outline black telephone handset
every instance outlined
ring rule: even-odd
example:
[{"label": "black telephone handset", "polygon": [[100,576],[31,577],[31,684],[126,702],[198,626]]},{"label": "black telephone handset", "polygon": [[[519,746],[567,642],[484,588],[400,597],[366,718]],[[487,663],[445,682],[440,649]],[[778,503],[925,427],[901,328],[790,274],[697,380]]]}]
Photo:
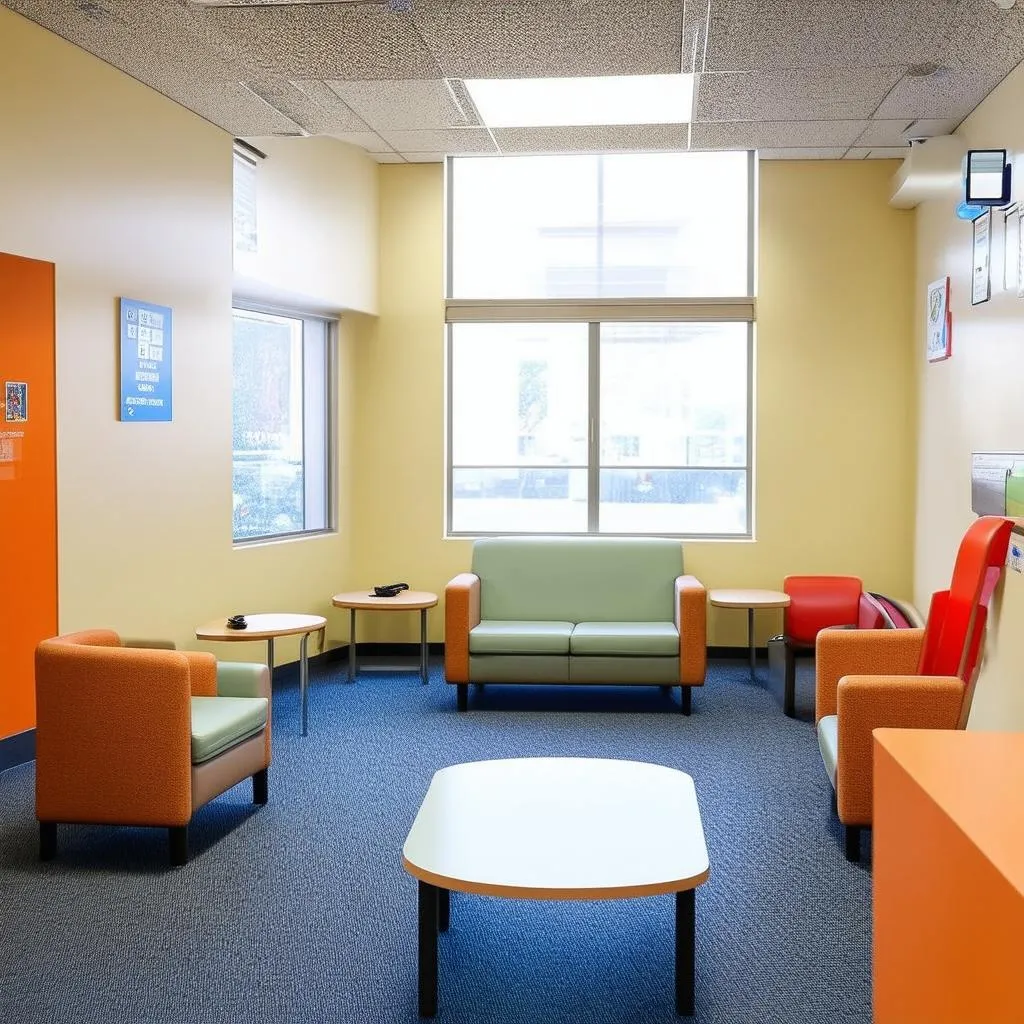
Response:
[{"label": "black telephone handset", "polygon": [[396,597],[401,592],[409,589],[409,584],[400,582],[379,586],[374,586],[374,596],[384,598]]}]

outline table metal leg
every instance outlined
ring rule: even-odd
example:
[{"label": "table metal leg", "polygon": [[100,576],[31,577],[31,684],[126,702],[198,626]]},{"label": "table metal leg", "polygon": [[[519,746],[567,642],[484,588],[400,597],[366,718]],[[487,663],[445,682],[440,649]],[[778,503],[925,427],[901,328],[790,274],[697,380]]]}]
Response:
[{"label": "table metal leg", "polygon": [[423,685],[428,685],[429,680],[428,671],[428,653],[427,630],[427,609],[421,609],[420,616],[420,663],[421,677]]},{"label": "table metal leg", "polygon": [[274,662],[274,638],[270,637],[267,641],[267,662],[269,671],[271,687],[273,686]]},{"label": "table metal leg", "polygon": [[299,666],[301,713],[301,736],[307,736],[308,712],[308,634],[303,634],[300,639],[300,659]]},{"label": "table metal leg", "polygon": [[750,667],[751,675],[755,675],[756,665],[756,653],[754,623],[754,607],[747,608],[748,622],[748,639]]},{"label": "table metal leg", "polygon": [[439,893],[436,887],[419,879],[418,884],[418,1011],[420,1017],[433,1017],[437,1014],[438,991],[438,925]]},{"label": "table metal leg", "polygon": [[450,924],[450,890],[443,888],[438,888],[438,928],[439,932],[447,932]]},{"label": "table metal leg", "polygon": [[348,683],[354,682],[356,671],[356,611],[354,608],[350,610],[350,637],[348,655]]},{"label": "table metal leg", "polygon": [[694,1003],[695,953],[695,889],[689,889],[675,893],[675,1008],[678,1015],[693,1016],[695,1010]]}]

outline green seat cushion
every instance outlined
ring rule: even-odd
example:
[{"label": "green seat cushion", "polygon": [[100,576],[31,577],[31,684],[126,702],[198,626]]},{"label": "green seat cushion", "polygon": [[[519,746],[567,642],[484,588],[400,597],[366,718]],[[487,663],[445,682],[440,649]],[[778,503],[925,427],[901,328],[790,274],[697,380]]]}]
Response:
[{"label": "green seat cushion", "polygon": [[568,654],[573,623],[565,621],[496,620],[483,620],[469,632],[469,649],[471,654]]},{"label": "green seat cushion", "polygon": [[675,579],[684,572],[682,541],[658,538],[610,538],[506,537],[477,539],[473,546],[472,570],[480,579],[481,618],[485,620],[525,620],[562,622],[601,621],[672,621],[674,617]]},{"label": "green seat cushion", "polygon": [[193,764],[200,764],[211,759],[237,743],[258,733],[266,726],[268,713],[268,700],[264,697],[199,697],[191,697],[191,759]]},{"label": "green seat cushion", "polygon": [[580,622],[575,626],[570,639],[570,652],[574,655],[602,655],[679,656],[679,635],[674,623],[661,621],[613,622]]},{"label": "green seat cushion", "polygon": [[817,724],[817,732],[819,747],[829,779],[835,789],[836,783],[838,748],[838,716],[824,716]]}]

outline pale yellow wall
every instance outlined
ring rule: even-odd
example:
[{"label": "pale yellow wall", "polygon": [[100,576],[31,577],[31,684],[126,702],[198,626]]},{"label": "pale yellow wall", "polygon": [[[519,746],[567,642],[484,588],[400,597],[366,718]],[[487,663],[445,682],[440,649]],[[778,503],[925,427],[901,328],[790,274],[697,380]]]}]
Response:
[{"label": "pale yellow wall", "polygon": [[[232,548],[231,461],[232,141],[231,136],[57,37],[0,7],[0,249],[57,264],[58,470],[60,628],[111,626],[127,634],[165,637],[196,648],[193,626],[205,620],[240,611],[281,610],[331,613],[329,600],[345,576],[351,552],[347,501],[343,500],[340,534],[240,550]],[[173,307],[174,420],[165,424],[121,424],[118,415],[117,297],[127,296]],[[339,430],[343,497],[351,492],[352,321],[345,321],[340,356],[343,401]],[[375,268],[376,255],[358,230],[353,243],[343,230],[333,233],[333,248],[356,245],[348,261]],[[262,644],[209,645],[221,655],[250,659],[263,657]],[[278,660],[294,657],[298,643],[281,642]],[[330,186],[341,191],[351,184],[339,176]]]},{"label": "pale yellow wall", "polygon": [[[787,572],[848,572],[861,574],[870,588],[906,597],[910,592],[914,479],[914,365],[910,348],[913,265],[913,215],[887,206],[891,162],[771,162],[761,164],[761,195],[756,437],[757,540],[752,543],[690,543],[686,550],[687,567],[710,586],[778,587]],[[351,586],[396,579],[441,593],[447,580],[468,566],[470,542],[443,540],[444,435],[443,168],[433,165],[381,167],[381,243],[380,316],[357,353],[356,476],[353,523],[357,540]],[[712,611],[711,644],[742,644],[746,633],[743,614]],[[364,627],[366,639],[414,639],[416,620],[377,616]],[[760,640],[781,628],[780,616],[768,614],[758,621]],[[431,639],[442,639],[442,614],[432,612]]]},{"label": "pale yellow wall", "polygon": [[235,295],[252,296],[314,311],[335,312],[344,308],[374,314],[377,306],[377,165],[364,151],[330,137],[272,138],[247,139],[266,155],[257,169],[257,253],[235,253]]},{"label": "pale yellow wall", "polygon": [[[914,348],[920,396],[915,595],[923,608],[931,591],[947,588],[958,542],[974,516],[970,507],[971,451],[1024,450],[1024,408],[1018,388],[1024,320],[1024,300],[1002,289],[1002,214],[993,214],[992,298],[979,306],[971,306],[972,225],[955,218],[953,210],[961,197],[954,188],[945,199],[934,199],[918,207]],[[1024,578],[1008,569],[1003,590],[998,596],[969,724],[971,728],[1024,729]],[[1024,99],[1024,67],[1019,67],[987,98],[958,131],[972,148],[996,147],[1024,153],[1024,126],[1019,115]],[[949,275],[953,318],[953,356],[931,366],[924,361],[926,284]],[[1016,160],[1014,198],[1024,198],[1024,161]]]}]

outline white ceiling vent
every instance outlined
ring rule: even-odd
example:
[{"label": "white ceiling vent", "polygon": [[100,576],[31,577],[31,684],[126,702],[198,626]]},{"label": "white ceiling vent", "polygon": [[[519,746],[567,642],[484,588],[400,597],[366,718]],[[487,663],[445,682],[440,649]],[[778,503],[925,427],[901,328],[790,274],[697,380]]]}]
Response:
[{"label": "white ceiling vent", "polygon": [[967,151],[966,142],[956,134],[932,137],[912,144],[901,166],[892,178],[893,191],[890,200],[890,205],[900,208],[911,208],[926,200],[941,197],[955,197],[962,184],[962,164]]}]

